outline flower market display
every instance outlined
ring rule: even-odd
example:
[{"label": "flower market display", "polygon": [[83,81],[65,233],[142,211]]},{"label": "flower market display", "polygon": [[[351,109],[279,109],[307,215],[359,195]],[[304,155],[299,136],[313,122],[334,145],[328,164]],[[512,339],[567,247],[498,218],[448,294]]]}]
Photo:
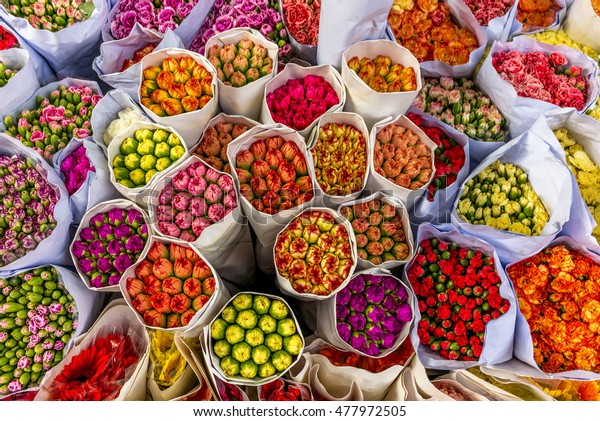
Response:
[{"label": "flower market display", "polygon": [[213,272],[203,259],[191,248],[172,243],[169,244],[155,239],[145,259],[135,266],[135,277],[127,277],[124,289],[131,299],[133,308],[142,316],[145,324],[151,327],[176,328],[188,325],[194,316],[209,302],[217,287]]},{"label": "flower market display", "polygon": [[487,256],[479,251],[463,247],[434,238],[420,242],[417,254],[407,271],[408,278],[418,299],[418,306],[421,316],[418,326],[418,336],[421,344],[435,352],[443,359],[469,361],[477,360],[482,355],[486,327],[489,322],[500,317],[509,310],[510,303],[499,294],[500,278],[496,271],[493,257]]},{"label": "flower market display", "polygon": [[232,177],[227,174],[222,174],[201,162],[195,162],[174,175],[170,183],[165,186],[161,192],[158,199],[159,204],[155,210],[158,223],[157,228],[160,233],[189,242],[194,242],[202,233],[208,227],[219,222],[238,206],[237,198]]},{"label": "flower market display", "polygon": [[563,108],[572,107],[582,111],[586,103],[587,97],[587,81],[581,73],[581,68],[577,66],[569,66],[567,58],[560,53],[554,52],[549,55],[541,52],[532,52],[524,53],[517,51],[495,53],[492,64],[500,76],[514,87],[519,96],[550,102]]},{"label": "flower market display", "polygon": [[417,86],[415,72],[412,67],[405,67],[401,64],[397,63],[393,63],[390,57],[378,55],[375,59],[354,57],[348,62],[348,67],[354,71],[370,88],[378,92],[390,92],[415,91]]},{"label": "flower market display", "polygon": [[556,21],[556,14],[560,9],[560,7],[555,0],[525,0],[518,2],[517,20],[523,25],[523,32],[528,32],[536,29],[549,27],[551,25]]},{"label": "flower market display", "polygon": [[406,260],[410,256],[411,248],[407,241],[407,237],[400,212],[392,205],[377,199],[373,199],[367,202],[359,203],[349,206],[343,206],[340,210],[340,214],[350,222],[356,238],[357,248],[357,254],[360,259],[366,260],[375,265],[380,265],[385,262]]},{"label": "flower market display", "polygon": [[124,72],[130,67],[139,62],[147,55],[153,52],[156,46],[149,44],[137,50],[134,54],[132,58],[125,59],[121,68],[119,72]]},{"label": "flower market display", "polygon": [[18,41],[16,37],[8,30],[1,26],[0,27],[0,51],[18,47]]},{"label": "flower market display", "polygon": [[278,273],[288,281],[296,292],[318,295],[329,295],[340,287],[349,276],[355,263],[352,251],[353,245],[348,230],[344,225],[337,223],[333,212],[314,210],[308,210],[296,218],[278,235],[275,246],[275,261]]},{"label": "flower market display", "polygon": [[84,145],[80,146],[63,161],[60,166],[61,173],[64,177],[68,193],[71,195],[78,191],[85,181],[89,172],[94,172],[95,168],[91,165],[88,157],[86,155],[85,148]]},{"label": "flower market display", "polygon": [[135,188],[147,185],[160,172],[165,170],[177,162],[186,152],[181,140],[175,133],[170,133],[161,129],[139,129],[134,132],[134,137],[128,137],[123,140],[119,148],[120,153],[115,156],[111,163],[112,169],[117,183],[129,188]]},{"label": "flower market display", "polygon": [[47,372],[61,361],[68,345],[78,327],[77,308],[73,298],[65,288],[58,273],[55,268],[49,266],[23,272],[11,278],[0,278],[0,345],[0,359],[3,363],[0,378],[0,396],[37,386]]},{"label": "flower market display", "polygon": [[319,128],[318,139],[316,144],[311,150],[315,166],[316,180],[324,193],[333,196],[345,196],[361,191],[364,185],[367,167],[367,147],[366,140],[361,132],[354,126],[344,123],[328,123]]},{"label": "flower market display", "polygon": [[[591,159],[584,149],[579,145],[574,137],[565,129],[559,129],[554,132],[565,152],[569,168],[575,176],[582,196],[587,205],[590,212],[596,222],[600,222],[600,202],[598,199],[598,193],[600,186],[600,169]],[[595,238],[600,241],[600,225],[597,225],[592,232]]]},{"label": "flower market display", "polygon": [[284,210],[290,209],[309,201],[314,197],[312,180],[308,172],[306,159],[295,143],[290,140],[284,141],[281,135],[255,141],[247,150],[239,152],[236,158],[235,169],[240,184],[239,191],[241,196],[249,202],[258,211],[272,215]]},{"label": "flower market display", "polygon": [[210,71],[196,61],[190,56],[186,55],[177,59],[170,56],[164,60],[161,67],[153,66],[144,69],[139,95],[141,104],[160,117],[173,116],[198,110],[203,108],[213,99],[212,78]]},{"label": "flower market display", "polygon": [[26,146],[35,150],[50,162],[56,152],[66,147],[71,138],[84,139],[92,135],[90,119],[94,108],[102,97],[88,86],[76,85],[68,86],[61,84],[47,95],[35,97],[35,107],[10,115],[4,116],[3,122],[6,127],[5,133],[19,140]]},{"label": "flower market display", "polygon": [[401,187],[412,190],[420,189],[431,179],[433,172],[431,157],[432,152],[424,142],[420,140],[418,135],[410,129],[396,124],[390,124],[379,131],[376,136],[373,161],[375,171],[393,183]]},{"label": "flower market display", "polygon": [[470,53],[479,47],[477,38],[473,32],[455,23],[447,3],[436,0],[423,0],[411,1],[393,0],[397,7],[393,7],[388,17],[388,21],[397,42],[409,50],[421,62],[434,60],[447,63],[453,66],[468,63]]},{"label": "flower market display", "polygon": [[[600,0],[0,0],[0,401],[195,401],[200,411],[208,407],[203,401],[261,401],[265,407],[277,401],[600,401],[600,149],[597,143],[600,130]],[[8,403],[1,416],[13,419]]]},{"label": "flower market display", "polygon": [[458,174],[465,162],[465,153],[463,147],[454,140],[443,133],[440,129],[433,127],[424,127],[420,116],[411,113],[406,116],[416,125],[437,145],[434,162],[435,170],[432,182],[428,187],[427,201],[433,202],[436,193],[440,190],[444,190],[455,182]]},{"label": "flower market display", "polygon": [[116,7],[116,13],[113,15],[110,24],[110,32],[113,37],[117,39],[121,39],[128,36],[136,23],[145,28],[164,33],[169,29],[176,29],[181,23],[190,13],[199,0],[119,0]]},{"label": "flower market display", "polygon": [[96,288],[118,285],[122,276],[126,270],[138,261],[149,237],[149,228],[142,213],[134,207],[124,208],[114,206],[106,211],[95,213],[89,218],[88,226],[81,225],[79,232],[71,247],[71,252],[76,262],[77,268],[88,278],[91,287]]},{"label": "flower market display", "polygon": [[228,44],[222,47],[215,45],[208,50],[207,55],[210,62],[217,70],[217,77],[227,86],[240,87],[250,83],[273,72],[273,61],[267,56],[268,52],[266,48],[248,39],[237,42],[237,44]]},{"label": "flower market display", "polygon": [[304,340],[300,333],[294,317],[289,307],[284,301],[271,299],[266,296],[243,293],[235,296],[214,321],[210,325],[211,349],[215,359],[227,379],[241,378],[251,380],[267,379],[286,371],[296,361],[304,346]]},{"label": "flower market display", "polygon": [[12,16],[25,18],[32,27],[38,29],[44,29],[49,31],[56,32],[89,18],[95,8],[94,4],[92,0],[54,0],[50,1],[42,0],[9,0],[7,10]]},{"label": "flower market display", "polygon": [[378,356],[384,351],[394,347],[405,325],[413,319],[412,310],[405,287],[392,276],[378,276],[365,274],[354,277],[347,286],[336,294],[336,309],[337,331],[342,340],[350,344],[353,348],[370,356]]},{"label": "flower market display", "polygon": [[189,49],[203,54],[206,42],[213,36],[230,29],[248,27],[259,31],[262,35],[279,46],[279,59],[284,60],[289,59],[292,52],[292,48],[289,42],[288,32],[285,28],[278,0],[215,0],[214,6],[206,20],[201,25]]},{"label": "flower market display", "polygon": [[549,220],[549,213],[528,180],[528,176],[520,167],[510,163],[496,161],[465,184],[458,203],[457,212],[460,218],[472,224],[486,225],[495,228],[529,236],[539,236]]},{"label": "flower market display", "polygon": [[49,182],[44,170],[33,160],[16,156],[0,156],[0,269],[12,263],[36,249],[38,245],[51,235],[57,226],[54,210],[60,198],[60,191]]},{"label": "flower market display", "polygon": [[533,360],[546,373],[556,373],[572,370],[600,371],[598,336],[597,326],[600,309],[599,292],[596,288],[600,264],[588,256],[562,245],[545,248],[535,255],[508,268],[507,273],[514,285],[518,300],[520,312],[526,320],[531,332],[531,340],[533,344]]},{"label": "flower market display", "polygon": [[11,78],[17,74],[18,70],[16,69],[12,69],[6,65],[0,60],[0,88],[3,88],[8,83]]},{"label": "flower market display", "polygon": [[439,78],[426,78],[422,89],[413,104],[417,108],[431,115],[473,139],[484,141],[504,141],[506,135],[505,130],[507,122],[496,106],[492,104],[489,97],[479,90],[473,81],[465,78],[453,79],[449,76]]},{"label": "flower market display", "polygon": [[314,76],[310,75],[300,79],[290,79],[283,85],[273,91],[268,93],[266,97],[266,102],[272,118],[276,123],[280,123],[299,131],[306,128],[328,110],[340,101],[338,95],[330,83],[325,80],[322,76]]},{"label": "flower market display", "polygon": [[214,127],[207,127],[199,144],[193,153],[209,165],[216,169],[227,173],[231,173],[231,168],[227,156],[227,145],[244,133],[249,130],[249,126],[245,124],[238,124],[230,123],[226,121],[218,122]]}]

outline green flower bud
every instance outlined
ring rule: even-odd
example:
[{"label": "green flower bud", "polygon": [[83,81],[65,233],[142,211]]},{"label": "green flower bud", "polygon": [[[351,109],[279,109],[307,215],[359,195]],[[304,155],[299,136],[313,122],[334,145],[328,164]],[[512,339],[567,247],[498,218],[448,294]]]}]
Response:
[{"label": "green flower bud", "polygon": [[146,172],[145,183],[148,184],[149,184],[153,176],[159,172],[154,169],[151,169]]},{"label": "green flower bud", "polygon": [[158,130],[155,130],[151,138],[151,140],[152,140],[156,143],[166,142],[169,137],[169,133],[161,129],[156,129]]},{"label": "green flower bud", "polygon": [[226,331],[229,325],[228,324],[225,320],[221,319],[216,319],[211,325],[210,329],[211,331],[211,338],[217,340],[224,339],[226,334]]},{"label": "green flower bud", "polygon": [[243,341],[245,336],[245,332],[243,328],[237,325],[231,325],[226,328],[225,334],[225,338],[229,343],[233,345],[239,343]]},{"label": "green flower bud", "polygon": [[250,379],[252,379],[256,377],[258,372],[258,368],[256,364],[251,360],[250,360],[243,362],[240,367],[240,375],[245,378]]},{"label": "green flower bud", "polygon": [[122,179],[124,180],[118,180],[118,183],[124,186],[124,187],[131,188],[131,189],[136,188],[136,186],[131,180],[127,179]]},{"label": "green flower bud", "polygon": [[251,308],[253,304],[253,298],[251,294],[243,293],[244,294],[239,294],[233,299],[232,304],[234,308],[238,311],[247,310]]},{"label": "green flower bud", "polygon": [[276,352],[282,349],[283,345],[283,340],[281,336],[279,334],[275,333],[270,333],[272,334],[267,335],[264,342],[265,346],[272,352]]},{"label": "green flower bud", "polygon": [[121,145],[120,150],[123,155],[128,155],[137,151],[137,146],[138,148],[139,143],[136,139],[132,138],[126,138]]},{"label": "green flower bud", "polygon": [[272,356],[271,361],[275,368],[279,371],[285,371],[292,363],[292,356],[285,351],[281,350],[276,352]]},{"label": "green flower bud", "polygon": [[167,159],[170,155],[171,147],[165,142],[161,143],[156,144],[154,151],[154,155],[158,158],[162,158],[167,157]]},{"label": "green flower bud", "polygon": [[258,346],[253,348],[252,351],[251,355],[252,359],[256,364],[261,365],[266,363],[270,360],[271,353],[268,348],[264,345],[260,345]]},{"label": "green flower bud", "polygon": [[130,172],[126,168],[120,167],[118,167],[113,169],[114,174],[117,181],[122,180],[128,180],[130,177]]},{"label": "green flower bud", "polygon": [[259,366],[258,373],[259,377],[263,378],[267,378],[274,375],[277,371],[271,362],[267,362]]},{"label": "green flower bud", "polygon": [[234,359],[232,356],[227,356],[221,360],[220,364],[220,368],[222,369],[226,376],[231,377],[238,375],[240,371],[240,366],[239,362]]},{"label": "green flower bud", "polygon": [[225,340],[222,339],[217,341],[213,347],[213,350],[216,355],[221,359],[231,354],[231,352],[232,346]]},{"label": "green flower bud", "polygon": [[151,130],[147,129],[140,129],[135,132],[135,139],[139,142],[141,143],[145,140],[152,140],[153,138],[153,133]]},{"label": "green flower bud", "polygon": [[278,300],[274,300],[271,305],[269,312],[270,315],[277,320],[281,320],[287,317],[289,313],[289,310],[286,304],[282,301]]},{"label": "green flower bud", "polygon": [[142,157],[140,161],[140,168],[145,171],[148,171],[154,169],[157,161],[156,157],[152,155],[146,155]]},{"label": "green flower bud", "polygon": [[277,325],[277,333],[283,337],[287,337],[292,335],[296,333],[296,325],[293,319],[289,318],[285,318],[287,319],[280,320]]},{"label": "green flower bud", "polygon": [[231,324],[235,323],[238,313],[233,306],[228,306],[222,311],[221,315],[222,319]]},{"label": "green flower bud", "polygon": [[167,157],[163,157],[158,159],[155,166],[155,169],[160,172],[166,169],[172,165],[172,161],[168,158]]},{"label": "green flower bud", "polygon": [[244,310],[239,312],[235,322],[244,329],[251,329],[255,327],[257,323],[258,318],[254,310],[248,309],[250,310]]},{"label": "green flower bud", "polygon": [[182,144],[181,140],[176,134],[172,133],[171,132],[166,140],[167,144],[171,147],[179,146]]},{"label": "green flower bud", "polygon": [[240,342],[233,345],[231,355],[236,361],[240,362],[244,362],[250,360],[252,348],[248,343],[244,342]]},{"label": "green flower bud", "polygon": [[185,149],[183,146],[179,145],[171,148],[170,153],[170,157],[171,161],[175,162],[185,154]]},{"label": "green flower bud", "polygon": [[146,139],[139,143],[137,150],[138,155],[151,155],[154,153],[155,147],[155,143],[150,139]]},{"label": "green flower bud", "polygon": [[265,334],[274,333],[277,328],[277,321],[271,316],[267,314],[261,316],[257,324],[257,325]]},{"label": "green flower bud", "polygon": [[300,354],[303,347],[303,341],[302,337],[298,334],[294,334],[294,335],[283,338],[283,349],[291,355],[295,356]]},{"label": "green flower bud", "polygon": [[268,297],[260,295],[254,297],[252,309],[259,315],[263,315],[267,314],[271,305],[271,301]]},{"label": "green flower bud", "polygon": [[251,346],[254,347],[261,345],[264,341],[264,335],[263,331],[259,328],[254,328],[247,331],[246,330],[245,338],[245,342]]},{"label": "green flower bud", "polygon": [[130,180],[137,186],[141,186],[145,185],[146,175],[145,171],[142,169],[138,168],[130,172]]},{"label": "green flower bud", "polygon": [[140,163],[141,157],[140,155],[134,152],[127,155],[124,160],[125,166],[128,170],[132,171],[139,168],[140,167]]}]

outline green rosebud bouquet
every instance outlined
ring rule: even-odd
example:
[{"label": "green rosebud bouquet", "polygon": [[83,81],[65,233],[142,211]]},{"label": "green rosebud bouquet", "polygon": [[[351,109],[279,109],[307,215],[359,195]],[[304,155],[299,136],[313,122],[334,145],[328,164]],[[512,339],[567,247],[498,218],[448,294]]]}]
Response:
[{"label": "green rosebud bouquet", "polygon": [[287,304],[276,297],[250,293],[241,293],[232,298],[215,320],[209,326],[213,356],[213,363],[220,368],[227,380],[233,383],[237,380],[245,379],[260,382],[275,375],[280,375],[290,367],[297,360],[304,347],[304,340],[301,334],[296,320]]}]

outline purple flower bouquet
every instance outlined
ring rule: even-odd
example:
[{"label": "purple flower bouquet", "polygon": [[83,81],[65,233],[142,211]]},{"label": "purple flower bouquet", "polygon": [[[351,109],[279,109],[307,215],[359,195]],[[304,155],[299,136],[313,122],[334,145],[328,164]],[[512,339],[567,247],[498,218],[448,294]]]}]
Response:
[{"label": "purple flower bouquet", "polygon": [[149,243],[149,225],[147,215],[134,203],[121,199],[102,203],[89,210],[81,221],[70,250],[78,272],[84,280],[89,288],[94,289],[112,287],[115,291],[119,290],[119,282],[124,272],[131,266],[137,263]]},{"label": "purple flower bouquet", "polygon": [[363,273],[354,276],[346,287],[337,293],[335,303],[335,312],[337,333],[341,339],[355,350],[365,355],[373,357],[383,357],[398,347],[408,335],[413,317],[412,300],[409,290],[399,280],[392,276]]}]

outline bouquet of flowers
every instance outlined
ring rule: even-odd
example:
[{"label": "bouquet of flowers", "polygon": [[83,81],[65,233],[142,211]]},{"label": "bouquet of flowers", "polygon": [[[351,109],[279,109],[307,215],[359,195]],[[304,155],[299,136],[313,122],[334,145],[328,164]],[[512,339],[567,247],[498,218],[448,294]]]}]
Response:
[{"label": "bouquet of flowers", "polygon": [[2,26],[0,26],[0,51],[18,47],[18,41],[16,37],[10,31],[6,29]]},{"label": "bouquet of flowers", "polygon": [[83,21],[89,18],[94,10],[95,6],[92,0],[54,0],[50,1],[44,0],[11,0],[7,9],[10,14],[16,17],[25,18],[32,27],[36,29],[44,29],[53,32],[57,32],[67,27]]}]

